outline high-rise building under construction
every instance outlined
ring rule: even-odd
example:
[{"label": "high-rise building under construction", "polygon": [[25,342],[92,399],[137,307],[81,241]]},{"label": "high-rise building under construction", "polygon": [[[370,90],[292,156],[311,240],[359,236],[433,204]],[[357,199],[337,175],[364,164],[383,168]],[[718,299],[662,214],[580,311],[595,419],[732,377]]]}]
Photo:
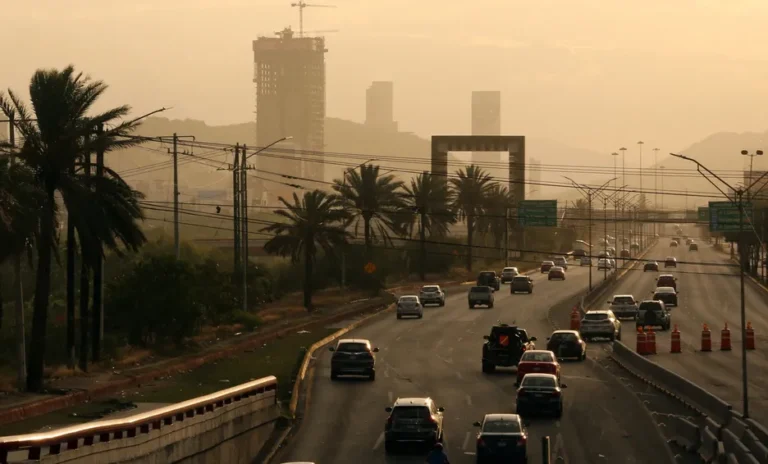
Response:
[{"label": "high-rise building under construction", "polygon": [[[284,184],[296,182],[282,178],[276,174],[324,181],[324,166],[323,162],[325,109],[325,40],[320,37],[295,37],[292,29],[288,28],[273,37],[261,37],[253,41],[254,63],[254,81],[256,88],[256,143],[260,148],[284,137],[292,137],[292,150],[286,150],[287,144],[278,145],[258,156],[255,165],[257,175],[254,200],[263,205],[274,204],[279,196],[290,197],[296,188]],[[308,184],[312,188],[321,186]]]}]

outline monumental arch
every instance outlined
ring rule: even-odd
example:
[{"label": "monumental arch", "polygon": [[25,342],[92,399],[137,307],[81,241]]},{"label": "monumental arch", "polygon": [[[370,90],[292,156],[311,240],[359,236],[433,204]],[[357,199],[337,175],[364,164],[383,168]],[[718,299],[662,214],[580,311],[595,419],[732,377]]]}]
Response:
[{"label": "monumental arch", "polygon": [[432,136],[431,173],[447,182],[448,176],[448,152],[508,152],[509,189],[514,196],[515,203],[525,200],[526,187],[525,182],[525,170],[526,166],[525,153],[525,136],[472,135],[468,136]]}]

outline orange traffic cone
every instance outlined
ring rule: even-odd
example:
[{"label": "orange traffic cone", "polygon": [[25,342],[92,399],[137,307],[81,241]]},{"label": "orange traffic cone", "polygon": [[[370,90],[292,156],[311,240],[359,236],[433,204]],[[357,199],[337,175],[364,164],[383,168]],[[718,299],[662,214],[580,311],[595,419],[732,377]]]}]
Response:
[{"label": "orange traffic cone", "polygon": [[637,353],[642,355],[646,354],[647,335],[643,331],[642,326],[638,326],[637,329],[638,330],[637,337],[637,344],[636,349]]},{"label": "orange traffic cone", "polygon": [[573,330],[579,330],[580,328],[581,318],[580,313],[577,308],[574,308],[571,314],[571,318],[570,329]]},{"label": "orange traffic cone", "polygon": [[706,322],[703,326],[701,340],[701,352],[707,352],[711,351],[711,333]]},{"label": "orange traffic cone", "polygon": [[646,348],[647,354],[657,354],[656,349],[656,335],[652,327],[647,327],[647,335]]},{"label": "orange traffic cone", "polygon": [[746,345],[746,349],[750,350],[754,350],[755,348],[755,336],[754,331],[750,322],[747,323],[746,332],[746,337],[745,341]]},{"label": "orange traffic cone", "polygon": [[671,333],[671,353],[681,353],[681,342],[680,333],[677,324],[675,324],[672,332]]},{"label": "orange traffic cone", "polygon": [[731,343],[730,330],[726,321],[724,328],[721,332],[721,351],[731,351]]}]

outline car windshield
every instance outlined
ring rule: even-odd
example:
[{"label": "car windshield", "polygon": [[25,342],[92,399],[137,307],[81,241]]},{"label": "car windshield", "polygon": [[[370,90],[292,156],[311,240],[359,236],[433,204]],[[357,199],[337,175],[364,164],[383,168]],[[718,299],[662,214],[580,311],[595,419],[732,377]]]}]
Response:
[{"label": "car windshield", "polygon": [[418,298],[414,296],[404,296],[400,298],[400,302],[413,303],[414,303],[418,301]]},{"label": "car windshield", "polygon": [[618,305],[631,305],[635,303],[633,297],[629,296],[622,296],[618,297],[614,297],[613,304]]},{"label": "car windshield", "polygon": [[556,378],[553,376],[536,376],[526,375],[523,379],[521,386],[524,387],[548,387],[553,388],[557,387]]},{"label": "car windshield", "polygon": [[505,419],[496,419],[486,420],[483,425],[482,430],[483,433],[499,434],[506,433],[512,434],[521,432],[521,425],[518,419],[507,418]]},{"label": "car windshield", "polygon": [[554,273],[558,272],[562,272],[564,268],[557,266],[550,268],[550,272]]},{"label": "car windshield", "polygon": [[344,343],[339,345],[337,349],[338,352],[359,353],[368,351],[368,347],[366,343],[353,342],[348,343]]},{"label": "car windshield", "polygon": [[666,261],[676,261],[676,258],[672,257],[668,257],[667,259],[666,257]]},{"label": "car windshield", "polygon": [[590,321],[598,321],[607,320],[609,317],[607,313],[587,313],[585,316],[585,320]]},{"label": "car windshield", "polygon": [[527,283],[529,280],[527,276],[518,276],[520,277],[515,277],[513,280],[513,282],[522,282]]},{"label": "car windshield", "polygon": [[554,342],[566,342],[575,341],[578,339],[577,338],[576,334],[570,333],[555,333],[551,336],[550,340]]},{"label": "car windshield", "polygon": [[565,258],[559,257],[554,259],[555,262],[562,263],[566,262]]},{"label": "car windshield", "polygon": [[646,265],[650,265],[652,266],[658,264],[654,261],[650,261],[646,263]]},{"label": "car windshield", "polygon": [[492,290],[488,287],[478,286],[471,288],[470,292],[475,293],[490,293],[491,291]]},{"label": "car windshield", "polygon": [[479,276],[482,277],[486,278],[488,277],[492,277],[496,274],[493,272],[481,272]]},{"label": "car windshield", "polygon": [[662,309],[658,303],[652,302],[644,302],[640,304],[639,310],[642,311],[650,310],[653,311],[660,310]]},{"label": "car windshield", "polygon": [[521,361],[536,362],[554,362],[554,358],[552,354],[547,352],[525,352],[521,358]]},{"label": "car windshield", "polygon": [[513,267],[507,267],[503,269],[503,272],[513,272],[517,271],[517,268]]},{"label": "car windshield", "polygon": [[657,295],[658,294],[663,293],[676,293],[674,288],[672,287],[658,287],[656,290]]},{"label": "car windshield", "polygon": [[426,286],[422,288],[422,292],[437,292],[439,291],[439,287],[435,286]]},{"label": "car windshield", "polygon": [[431,416],[429,409],[423,406],[401,406],[394,408],[392,413],[393,419],[425,419]]}]

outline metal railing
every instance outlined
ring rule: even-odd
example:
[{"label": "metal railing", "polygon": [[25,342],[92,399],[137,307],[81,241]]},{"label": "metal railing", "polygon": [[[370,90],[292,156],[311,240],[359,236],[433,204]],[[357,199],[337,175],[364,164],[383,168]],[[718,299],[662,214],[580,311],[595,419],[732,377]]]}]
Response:
[{"label": "metal railing", "polygon": [[43,449],[48,448],[48,455],[56,455],[64,451],[116,440],[133,438],[140,434],[145,434],[197,416],[206,414],[253,396],[275,391],[275,402],[277,402],[277,377],[269,376],[214,393],[146,412],[115,420],[101,420],[57,429],[47,432],[4,437],[0,437],[0,463],[7,464],[11,452],[28,451],[27,460],[40,460]]}]

